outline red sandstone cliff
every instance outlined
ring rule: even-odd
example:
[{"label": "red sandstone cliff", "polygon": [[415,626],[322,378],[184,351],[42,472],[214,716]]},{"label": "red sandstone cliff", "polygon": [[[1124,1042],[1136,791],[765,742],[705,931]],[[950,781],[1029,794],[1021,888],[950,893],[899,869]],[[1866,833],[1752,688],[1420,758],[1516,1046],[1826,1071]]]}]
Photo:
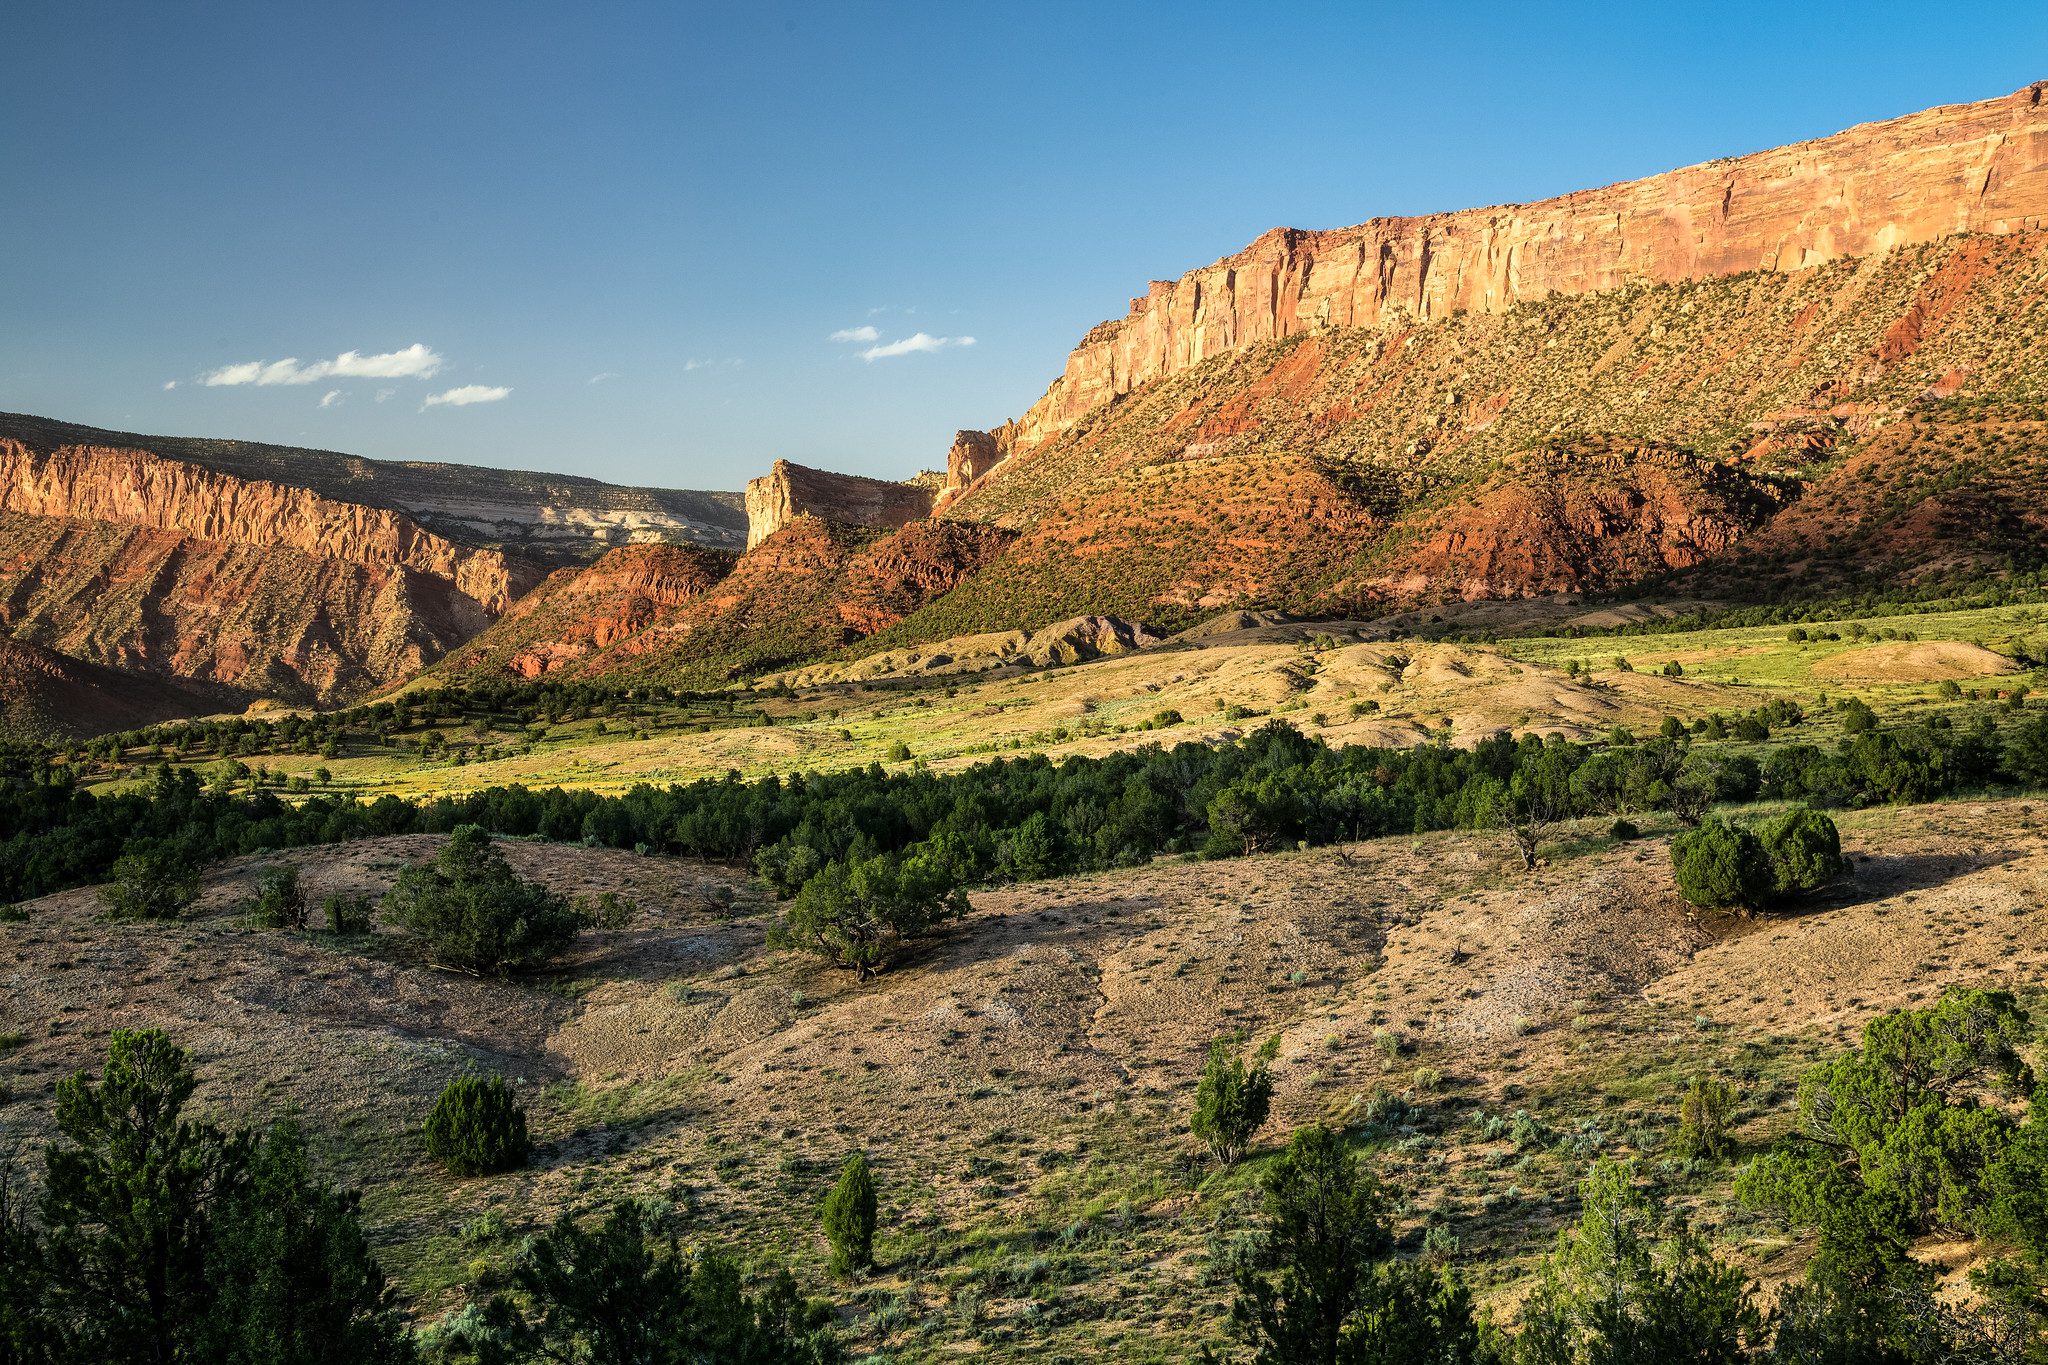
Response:
[{"label": "red sandstone cliff", "polygon": [[79,446],[44,449],[0,438],[0,628],[11,636],[110,667],[208,686],[220,702],[264,694],[301,702],[342,699],[403,678],[489,625],[541,577],[536,567],[497,552],[464,547],[425,531],[402,513],[329,499],[303,488],[224,474],[143,451]]},{"label": "red sandstone cliff", "polygon": [[1271,230],[1241,252],[1171,281],[1155,281],[1124,318],[1095,326],[1068,358],[1064,373],[1018,423],[1018,445],[1038,446],[1108,399],[1246,345],[1328,326],[1371,326],[1397,311],[1422,319],[1507,311],[1523,300],[1759,270],[1793,271],[1843,257],[1866,256],[1960,232],[2008,233],[2048,225],[2048,114],[2042,82],[2003,98],[1932,109],[1823,138],[1540,201],[1407,218],[1383,218],[1333,231]]},{"label": "red sandstone cliff", "polygon": [[769,474],[749,481],[744,495],[749,522],[748,549],[752,550],[782,527],[805,515],[858,526],[894,529],[931,514],[936,490],[919,483],[900,483],[829,472],[777,460]]},{"label": "red sandstone cliff", "polygon": [[476,605],[479,630],[540,580],[536,568],[498,553],[460,546],[427,532],[402,513],[330,499],[302,488],[261,480],[247,480],[141,451],[70,446],[44,452],[10,439],[0,439],[0,509],[38,516],[83,519],[182,531],[200,539],[229,544],[288,547],[321,557],[365,565],[403,567],[447,580]]}]

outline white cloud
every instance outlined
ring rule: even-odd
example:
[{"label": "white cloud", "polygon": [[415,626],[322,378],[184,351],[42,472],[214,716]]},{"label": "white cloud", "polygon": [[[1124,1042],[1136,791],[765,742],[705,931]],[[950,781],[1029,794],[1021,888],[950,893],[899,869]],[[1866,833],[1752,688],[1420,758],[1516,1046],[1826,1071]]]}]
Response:
[{"label": "white cloud", "polygon": [[507,397],[513,390],[508,387],[495,387],[471,384],[448,390],[442,393],[428,396],[424,401],[421,410],[438,405],[460,406],[497,401]]},{"label": "white cloud", "polygon": [[383,403],[396,394],[397,390],[390,388],[381,389],[376,393],[374,401],[379,403]]},{"label": "white cloud", "polygon": [[864,325],[855,328],[838,330],[831,334],[828,339],[834,342],[873,342],[878,340],[880,334],[874,326]]},{"label": "white cloud", "polygon": [[616,372],[605,372],[592,376],[587,382],[588,385],[594,385],[607,380],[619,377]]},{"label": "white cloud", "polygon": [[161,388],[165,391],[174,390],[177,386],[177,381],[173,380],[163,384]]},{"label": "white cloud", "polygon": [[975,338],[970,336],[958,337],[934,337],[919,331],[911,337],[871,348],[860,353],[862,359],[868,361],[918,352],[935,352],[948,347],[967,347],[975,344]]},{"label": "white cloud", "polygon": [[744,364],[743,358],[729,357],[724,359],[710,358],[700,359],[696,358],[688,359],[683,367],[686,372],[718,367],[738,367]]},{"label": "white cloud", "polygon": [[446,358],[417,342],[403,350],[367,356],[352,350],[333,359],[300,366],[294,357],[275,362],[256,361],[226,366],[202,376],[200,381],[208,387],[249,385],[265,386],[309,384],[328,377],[400,378],[427,378],[441,370]]},{"label": "white cloud", "polygon": [[342,390],[333,390],[324,395],[318,405],[321,409],[338,405],[342,400]]}]

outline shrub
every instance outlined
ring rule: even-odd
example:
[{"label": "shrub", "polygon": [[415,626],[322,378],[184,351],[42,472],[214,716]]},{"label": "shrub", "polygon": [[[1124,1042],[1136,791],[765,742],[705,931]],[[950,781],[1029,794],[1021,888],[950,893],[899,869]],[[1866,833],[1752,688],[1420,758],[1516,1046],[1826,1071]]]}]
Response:
[{"label": "shrub", "polygon": [[339,935],[358,935],[370,933],[372,925],[372,908],[367,896],[345,897],[338,894],[330,894],[322,905],[330,932]]},{"label": "shrub", "polygon": [[98,898],[110,917],[120,919],[171,919],[198,898],[199,871],[174,853],[159,851],[124,855],[113,864],[111,881],[99,889]]},{"label": "shrub", "polygon": [[1673,1149],[1679,1156],[1690,1159],[1716,1159],[1726,1154],[1734,1145],[1728,1131],[1738,1103],[1737,1093],[1730,1084],[1695,1077],[1681,1103],[1679,1131]]},{"label": "shrub", "polygon": [[1760,840],[1772,866],[1775,895],[1784,896],[1813,890],[1850,872],[1850,865],[1841,853],[1838,829],[1830,818],[1808,808],[1789,811],[1766,828]]},{"label": "shrub", "polygon": [[579,917],[566,898],[537,883],[518,880],[484,831],[474,826],[458,826],[433,864],[411,866],[402,871],[385,901],[388,919],[425,939],[428,956],[435,965],[479,975],[508,975],[515,970],[537,967],[559,954],[573,941],[579,928]]},{"label": "shrub", "polygon": [[1877,717],[1868,705],[1857,699],[1852,699],[1843,706],[1841,726],[1844,733],[1852,735],[1863,733],[1877,727]]},{"label": "shrub", "polygon": [[1267,1063],[1278,1051],[1278,1035],[1261,1047],[1253,1065],[1247,1070],[1241,1057],[1233,1056],[1233,1039],[1221,1037],[1213,1041],[1203,1075],[1198,1086],[1190,1128],[1194,1135],[1208,1144],[1213,1154],[1227,1165],[1235,1165],[1266,1118],[1274,1086]]},{"label": "shrub", "polygon": [[1609,837],[1622,842],[1630,841],[1640,837],[1641,832],[1638,826],[1626,819],[1617,819],[1610,827],[1608,831]]},{"label": "shrub", "polygon": [[18,904],[0,903],[0,923],[24,923],[29,921],[30,913],[26,908]]},{"label": "shrub", "polygon": [[586,928],[595,928],[615,932],[629,927],[638,910],[637,903],[612,891],[604,891],[593,901],[584,896],[577,896],[574,907],[580,924]]},{"label": "shrub", "polygon": [[903,762],[911,759],[912,753],[907,743],[898,739],[889,746],[886,756],[888,762]]},{"label": "shrub", "polygon": [[440,1095],[426,1123],[425,1134],[428,1153],[457,1175],[480,1175],[515,1169],[525,1164],[530,1148],[525,1114],[500,1076],[488,1079],[466,1076],[451,1083]]},{"label": "shrub", "polygon": [[837,1184],[826,1200],[823,1209],[824,1230],[831,1248],[830,1270],[833,1274],[843,1276],[871,1267],[873,1263],[872,1247],[878,1220],[878,1201],[873,1177],[864,1152],[855,1152],[845,1161]]},{"label": "shrub", "polygon": [[299,868],[291,865],[272,865],[259,872],[253,916],[262,927],[277,929],[302,929],[306,927],[307,913],[304,893],[299,885]]},{"label": "shrub", "polygon": [[1679,835],[1670,846],[1674,873],[1679,891],[1689,902],[1710,909],[1762,906],[1772,893],[1775,880],[1769,856],[1755,835],[1715,818]]},{"label": "shrub", "polygon": [[1962,690],[1956,681],[1950,679],[1941,681],[1937,689],[1938,696],[1945,701],[1955,701],[1960,699],[1962,695]]},{"label": "shrub", "polygon": [[1425,1066],[1417,1069],[1413,1075],[1413,1084],[1418,1091],[1426,1093],[1435,1091],[1441,1087],[1444,1080],[1443,1073],[1436,1068]]}]

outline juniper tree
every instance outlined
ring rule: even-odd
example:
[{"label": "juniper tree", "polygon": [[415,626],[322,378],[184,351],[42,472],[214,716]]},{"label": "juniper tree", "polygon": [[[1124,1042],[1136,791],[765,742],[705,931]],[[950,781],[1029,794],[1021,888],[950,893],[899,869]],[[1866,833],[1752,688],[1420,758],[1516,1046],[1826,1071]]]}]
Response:
[{"label": "juniper tree", "polygon": [[1266,1119],[1274,1086],[1267,1062],[1277,1053],[1279,1039],[1277,1035],[1261,1047],[1250,1069],[1235,1052],[1232,1037],[1214,1039],[1196,1094],[1195,1109],[1189,1124],[1194,1135],[1207,1143],[1213,1154],[1227,1166],[1234,1166]]},{"label": "juniper tree", "polygon": [[844,1276],[873,1265],[872,1247],[878,1221],[877,1196],[874,1181],[864,1152],[855,1152],[845,1161],[838,1183],[825,1202],[823,1210],[824,1229],[831,1249],[830,1267],[833,1274]]}]

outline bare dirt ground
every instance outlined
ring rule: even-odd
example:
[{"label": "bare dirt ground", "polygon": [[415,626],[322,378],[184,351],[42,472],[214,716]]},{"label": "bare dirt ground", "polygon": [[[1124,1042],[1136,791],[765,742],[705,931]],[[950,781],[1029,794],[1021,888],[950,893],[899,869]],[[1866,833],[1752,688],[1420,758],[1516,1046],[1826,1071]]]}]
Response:
[{"label": "bare dirt ground", "polygon": [[[1010,1234],[1098,1267],[1043,1314],[1042,1288],[980,1289],[962,1340],[1024,1357],[1061,1340],[1103,1357],[1214,1332],[1223,1304],[1197,1253],[1250,1175],[1216,1171],[1185,1131],[1189,1093],[1213,1037],[1281,1038],[1270,1144],[1317,1116],[1353,1123],[1378,1089],[1418,1105],[1383,1173],[1410,1191],[1403,1231],[1454,1224],[1479,1282],[1512,1297],[1522,1258],[1572,1214],[1576,1158],[1547,1155],[1508,1165],[1470,1118],[1525,1108],[1590,1148],[1652,1159],[1688,1075],[1718,1070],[1746,1088],[1744,1139],[1758,1144],[1785,1127],[1796,1070],[1843,1043],[1875,1012],[1933,999],[1948,981],[2039,991],[2048,976],[2048,841],[2027,802],[1953,804],[1844,815],[1854,879],[1782,918],[1699,920],[1672,891],[1663,832],[1619,846],[1584,830],[1531,875],[1513,870],[1502,842],[1449,833],[1227,862],[1182,862],[976,893],[973,913],[872,982],[762,946],[772,904],[727,870],[571,846],[503,843],[514,866],[569,893],[624,892],[643,912],[629,931],[587,935],[561,970],[515,982],[479,980],[420,967],[392,929],[358,940],[247,929],[236,906],[263,861],[298,863],[315,904],[330,891],[381,893],[403,863],[429,857],[439,838],[407,835],[218,867],[189,918],[170,924],[108,924],[84,890],[28,902],[29,922],[0,925],[7,970],[4,1029],[23,1035],[0,1063],[15,1098],[0,1111],[0,1146],[29,1151],[49,1133],[49,1086],[103,1056],[109,1028],[163,1026],[198,1058],[201,1108],[238,1123],[299,1111],[340,1179],[363,1186],[375,1238],[426,1318],[493,1287],[506,1247],[465,1243],[455,1230],[489,1206],[526,1232],[629,1192],[671,1199],[689,1236],[819,1261],[814,1205],[848,1150],[868,1150],[884,1188],[886,1268],[868,1287],[910,1307],[896,1327],[851,1302],[847,1321],[899,1350],[917,1321],[957,1322],[960,1285],[920,1270],[920,1248]],[[531,1169],[488,1180],[451,1180],[428,1167],[417,1129],[442,1084],[469,1069],[501,1073],[525,1087],[540,1149]],[[1789,1273],[1803,1254],[1795,1242],[1743,1223],[1711,1186],[1674,1177],[1707,1227],[1766,1276]],[[721,921],[709,891],[738,887],[733,917]]]}]

